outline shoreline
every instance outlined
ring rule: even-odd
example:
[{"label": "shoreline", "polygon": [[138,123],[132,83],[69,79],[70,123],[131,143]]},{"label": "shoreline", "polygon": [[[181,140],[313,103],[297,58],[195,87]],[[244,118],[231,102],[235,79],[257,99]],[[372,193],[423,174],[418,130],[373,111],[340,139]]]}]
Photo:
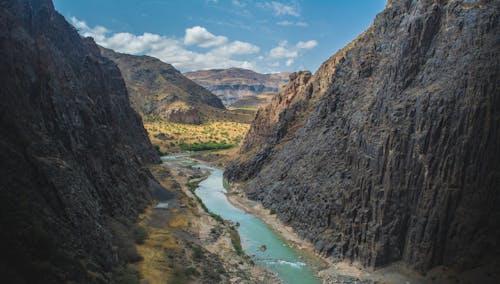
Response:
[{"label": "shoreline", "polygon": [[[426,283],[426,277],[408,268],[404,264],[398,263],[394,263],[387,266],[378,268],[372,271],[354,262],[345,261],[335,262],[318,253],[315,249],[312,243],[299,237],[292,227],[287,225],[280,220],[276,214],[270,214],[270,210],[265,208],[261,203],[246,198],[240,184],[230,184],[226,189],[226,197],[232,205],[254,216],[262,221],[274,232],[278,235],[291,247],[295,249],[305,256],[315,270],[316,277],[323,283],[357,283],[361,284],[370,283],[376,283],[397,284],[401,283],[416,284],[422,284]],[[223,169],[223,165],[216,163],[218,161],[209,161],[189,156],[189,159],[197,163],[202,164],[221,169]]]},{"label": "shoreline", "polygon": [[[345,261],[335,262],[319,254],[315,249],[312,243],[299,237],[292,227],[286,225],[278,218],[276,214],[270,214],[270,210],[266,209],[262,204],[244,197],[238,185],[233,184],[227,191],[226,195],[230,203],[234,206],[260,219],[273,231],[285,240],[287,244],[297,250],[311,260],[315,262],[312,266],[316,268],[316,275],[321,282],[328,283],[334,279],[344,279],[346,284],[350,281],[359,281],[354,283],[374,283],[384,283],[393,284],[400,283],[423,284],[423,277],[412,271],[408,271],[401,265],[397,263],[386,267],[380,268],[374,271],[370,271],[355,264]],[[353,279],[345,279],[346,277]]]}]

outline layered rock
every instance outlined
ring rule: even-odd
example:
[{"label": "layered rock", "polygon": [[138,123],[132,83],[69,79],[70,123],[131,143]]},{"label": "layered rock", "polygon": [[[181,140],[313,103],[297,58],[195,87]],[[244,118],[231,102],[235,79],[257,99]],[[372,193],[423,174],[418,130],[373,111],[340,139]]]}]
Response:
[{"label": "layered rock", "polygon": [[197,84],[184,76],[171,65],[149,56],[140,56],[118,53],[109,49],[101,48],[102,54],[115,62],[120,69],[126,83],[127,88],[130,95],[132,106],[137,112],[143,116],[158,117],[173,122],[193,124],[200,124],[208,119],[221,116],[225,112],[225,108],[220,99],[205,88]]},{"label": "layered rock", "polygon": [[349,259],[370,267],[378,267],[400,260],[417,270],[424,271],[438,265],[450,266],[460,270],[474,267],[491,258],[498,260],[500,232],[500,122],[500,96],[499,1],[421,1],[396,0],[388,2],[386,9],[377,16],[371,28],[324,63],[312,78],[306,80],[300,75],[289,83],[269,107],[259,112],[244,143],[239,157],[227,169],[225,176],[231,181],[247,180],[245,187],[247,196],[276,211],[279,218],[294,227],[299,234],[313,243],[318,251],[334,259]]},{"label": "layered rock", "polygon": [[184,75],[199,84],[203,86],[218,96],[222,100],[224,104],[230,106],[242,99],[249,98],[257,98],[257,95],[269,92],[277,92],[287,81],[289,73],[261,74],[250,70],[239,68],[230,68],[228,69],[221,69],[194,71],[185,73]]},{"label": "layered rock", "polygon": [[98,48],[92,40],[81,38],[73,27],[55,10],[50,0],[7,0],[0,4],[0,118],[0,248],[2,252],[0,268],[5,283],[58,283],[75,281],[85,283],[110,282],[110,271],[123,267],[126,258],[117,241],[117,229],[129,224],[150,201],[149,183],[150,175],[144,166],[159,160],[148,139],[140,118],[130,106],[126,88],[119,70],[113,62],[101,56]]}]

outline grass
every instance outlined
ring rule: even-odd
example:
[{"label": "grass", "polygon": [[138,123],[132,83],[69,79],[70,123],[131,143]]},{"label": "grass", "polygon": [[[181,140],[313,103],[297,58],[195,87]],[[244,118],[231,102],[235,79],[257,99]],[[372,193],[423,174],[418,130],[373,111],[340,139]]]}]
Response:
[{"label": "grass", "polygon": [[218,121],[210,122],[199,125],[182,124],[169,122],[164,121],[160,119],[152,119],[144,118],[144,125],[149,135],[150,139],[159,153],[164,153],[178,151],[191,151],[214,150],[227,149],[236,146],[244,137],[251,124],[238,122],[222,121]]},{"label": "grass", "polygon": [[242,247],[240,237],[236,229],[232,226],[231,225],[229,233],[230,231],[231,242],[233,246],[234,249],[238,255],[242,255],[245,254]]},{"label": "grass", "polygon": [[253,111],[257,111],[258,109],[257,105],[256,107],[229,107],[229,109],[234,110],[240,110]]},{"label": "grass", "polygon": [[223,141],[221,143],[211,142],[198,143],[196,142],[192,144],[188,144],[182,143],[179,145],[182,150],[187,151],[198,151],[213,150],[217,150],[228,149],[233,147],[237,145],[235,144],[227,144],[227,142]]},{"label": "grass", "polygon": [[213,218],[217,221],[221,223],[224,223],[224,219],[219,215],[210,211],[203,202],[199,196],[197,196],[195,192],[198,187],[198,183],[190,182],[186,184],[186,185],[193,194],[195,197],[197,201],[206,213],[207,213]]}]

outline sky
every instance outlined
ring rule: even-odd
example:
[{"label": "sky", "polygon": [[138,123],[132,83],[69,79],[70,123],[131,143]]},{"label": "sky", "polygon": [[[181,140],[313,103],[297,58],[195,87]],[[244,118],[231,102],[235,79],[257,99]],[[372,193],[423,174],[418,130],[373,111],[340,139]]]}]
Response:
[{"label": "sky", "polygon": [[376,15],[383,10],[386,0],[280,0],[273,1],[226,0],[54,0],[55,7],[84,36],[91,36],[100,45],[124,53],[153,56],[173,65],[182,72],[206,69],[215,69],[235,67],[250,69],[260,73],[291,72],[301,70],[315,71],[323,62],[369,27]]}]

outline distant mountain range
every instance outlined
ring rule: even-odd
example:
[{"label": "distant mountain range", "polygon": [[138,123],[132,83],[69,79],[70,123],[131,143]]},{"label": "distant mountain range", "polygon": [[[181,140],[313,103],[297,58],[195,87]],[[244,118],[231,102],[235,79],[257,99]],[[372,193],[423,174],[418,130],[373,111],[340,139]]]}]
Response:
[{"label": "distant mountain range", "polygon": [[242,106],[240,100],[249,101],[253,103],[262,101],[262,97],[260,100],[256,96],[265,93],[269,93],[276,92],[289,81],[289,77],[290,73],[262,74],[247,69],[235,68],[219,69],[197,71],[184,73],[185,76],[197,83],[206,88],[219,97],[226,106]]}]

